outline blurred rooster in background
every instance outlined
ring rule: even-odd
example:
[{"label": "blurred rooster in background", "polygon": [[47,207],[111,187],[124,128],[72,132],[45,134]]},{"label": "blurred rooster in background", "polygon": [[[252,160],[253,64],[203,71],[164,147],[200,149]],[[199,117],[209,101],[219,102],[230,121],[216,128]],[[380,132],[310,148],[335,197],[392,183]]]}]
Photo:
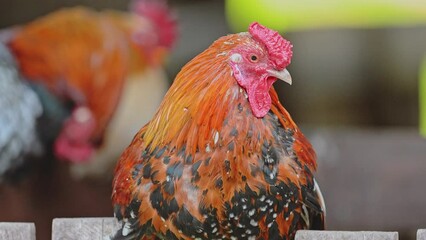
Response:
[{"label": "blurred rooster in background", "polygon": [[[0,104],[2,108],[0,115],[0,177],[18,167],[27,154],[53,151],[56,157],[76,163],[95,162],[99,173],[113,167],[113,162],[128,143],[130,135],[152,116],[168,86],[168,81],[161,67],[167,54],[175,42],[177,34],[175,16],[168,8],[165,1],[151,0],[137,0],[131,3],[131,13],[106,10],[99,12],[82,7],[59,10],[25,25],[4,30],[1,34],[1,55],[0,63],[1,89]],[[78,168],[75,172],[85,174],[84,170]],[[132,116],[119,116],[130,112]]]},{"label": "blurred rooster in background", "polygon": [[123,153],[116,168],[112,197],[116,217],[122,222],[122,227],[112,239],[294,239],[297,229],[324,229],[325,208],[321,193],[313,175],[316,169],[316,157],[313,148],[281,104],[272,85],[279,78],[291,84],[291,78],[286,68],[292,59],[292,45],[276,32],[254,22],[249,28],[249,32],[229,35],[221,38],[183,67],[170,88],[153,119],[139,131],[128,148]]}]

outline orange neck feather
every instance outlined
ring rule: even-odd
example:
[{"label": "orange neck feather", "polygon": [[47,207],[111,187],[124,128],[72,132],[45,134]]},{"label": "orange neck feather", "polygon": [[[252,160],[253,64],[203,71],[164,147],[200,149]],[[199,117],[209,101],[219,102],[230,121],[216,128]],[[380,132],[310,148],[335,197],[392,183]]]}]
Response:
[{"label": "orange neck feather", "polygon": [[[166,144],[171,143],[175,138],[177,147],[182,146],[184,139],[196,142],[188,142],[187,146],[194,146],[194,152],[196,147],[200,147],[207,143],[207,139],[212,139],[212,130],[219,131],[230,107],[240,88],[232,75],[232,71],[227,61],[227,55],[234,45],[243,40],[237,35],[231,35],[220,38],[216,41],[206,50],[197,56],[183,67],[177,76],[173,84],[166,95],[161,105],[159,110],[147,127],[144,139],[147,145],[154,147],[162,143]],[[197,134],[194,138],[187,138],[190,133]]]},{"label": "orange neck feather", "polygon": [[[232,70],[228,62],[228,52],[237,44],[243,43],[248,37],[245,33],[225,36],[217,40],[206,50],[197,56],[182,68],[165,97],[158,111],[152,120],[143,129],[142,135],[145,144],[152,149],[160,145],[167,145],[178,149],[186,145],[186,151],[190,154],[194,154],[199,150],[204,152],[208,148],[215,149],[219,144],[226,144],[227,140],[223,139],[222,143],[215,138],[216,133],[221,136],[229,135],[227,130],[221,131],[225,121],[230,121],[229,125],[241,125],[237,127],[241,132],[252,128],[254,136],[258,134],[272,137],[270,130],[265,130],[263,120],[255,117],[250,113],[246,115],[246,119],[236,119],[230,115],[235,111],[239,103],[246,109],[250,108],[244,92],[232,75]],[[315,155],[310,145],[279,101],[277,94],[272,87],[270,91],[272,102],[271,111],[276,115],[285,129],[293,129],[299,140],[295,144],[298,149],[307,156],[301,156],[301,160],[307,162],[315,169]],[[254,151],[259,151],[262,140],[256,137],[246,144]],[[243,138],[237,141],[245,141]]]}]

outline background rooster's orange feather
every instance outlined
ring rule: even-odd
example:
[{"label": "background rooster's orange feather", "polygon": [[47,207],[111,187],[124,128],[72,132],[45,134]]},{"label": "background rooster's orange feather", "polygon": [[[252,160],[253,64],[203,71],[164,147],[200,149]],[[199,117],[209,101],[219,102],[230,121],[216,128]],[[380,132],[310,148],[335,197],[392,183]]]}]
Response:
[{"label": "background rooster's orange feather", "polygon": [[122,33],[113,20],[98,13],[82,8],[73,8],[59,11],[31,23],[21,28],[9,45],[18,60],[23,74],[32,81],[43,83],[53,92],[63,98],[71,101],[76,105],[84,105],[91,109],[97,122],[96,128],[92,136],[93,140],[100,140],[102,133],[116,106],[128,70],[130,50],[127,46],[129,42],[129,37]]},{"label": "background rooster's orange feather", "polygon": [[[43,106],[43,117],[36,119],[43,128],[40,132],[51,132],[47,147],[53,143],[53,149],[57,157],[74,162],[85,162],[91,159],[103,161],[107,158],[113,159],[122,151],[126,143],[120,135],[127,137],[128,133],[140,127],[141,121],[148,121],[147,116],[152,116],[154,110],[146,109],[132,109],[135,113],[129,121],[116,116],[115,112],[126,113],[130,107],[134,107],[133,101],[147,101],[147,105],[157,106],[167,86],[167,79],[161,68],[167,53],[176,39],[176,20],[164,1],[136,0],[131,5],[131,13],[108,10],[99,12],[83,7],[77,7],[59,10],[24,25],[16,27],[3,34],[3,42],[16,62],[16,68],[25,79],[24,83],[32,86]],[[52,127],[50,122],[43,122],[42,118],[55,119],[58,127]],[[109,160],[101,169],[104,171],[114,164]],[[120,131],[107,128],[112,120],[114,127],[121,127]],[[115,141],[105,141],[105,137],[115,138]],[[54,109],[53,105],[60,108],[60,114]],[[129,92],[133,94],[129,97]]]}]

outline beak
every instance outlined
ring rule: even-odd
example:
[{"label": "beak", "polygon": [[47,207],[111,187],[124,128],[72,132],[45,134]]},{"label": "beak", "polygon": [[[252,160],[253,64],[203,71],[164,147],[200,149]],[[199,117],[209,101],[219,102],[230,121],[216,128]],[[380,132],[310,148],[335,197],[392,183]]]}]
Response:
[{"label": "beak", "polygon": [[276,77],[276,78],[281,80],[289,84],[290,86],[292,83],[292,79],[290,74],[287,69],[284,69],[280,71],[272,70],[267,70],[267,71],[272,77]]}]

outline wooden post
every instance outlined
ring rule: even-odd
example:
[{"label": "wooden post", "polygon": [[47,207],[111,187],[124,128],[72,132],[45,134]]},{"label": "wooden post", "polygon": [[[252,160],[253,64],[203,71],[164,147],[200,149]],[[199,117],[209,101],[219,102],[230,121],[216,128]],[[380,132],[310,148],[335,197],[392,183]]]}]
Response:
[{"label": "wooden post", "polygon": [[0,222],[0,239],[3,240],[34,240],[36,239],[35,230],[35,224],[33,223],[4,222]]},{"label": "wooden post", "polygon": [[382,232],[362,231],[358,231],[353,232],[349,231],[317,231],[301,230],[296,233],[295,240],[342,240],[340,239],[349,240],[398,240],[398,232]]},{"label": "wooden post", "polygon": [[109,238],[120,227],[117,221],[113,218],[57,218],[53,220],[52,229],[52,240],[104,240]]},{"label": "wooden post", "polygon": [[419,229],[417,232],[417,240],[426,240],[426,229]]}]

